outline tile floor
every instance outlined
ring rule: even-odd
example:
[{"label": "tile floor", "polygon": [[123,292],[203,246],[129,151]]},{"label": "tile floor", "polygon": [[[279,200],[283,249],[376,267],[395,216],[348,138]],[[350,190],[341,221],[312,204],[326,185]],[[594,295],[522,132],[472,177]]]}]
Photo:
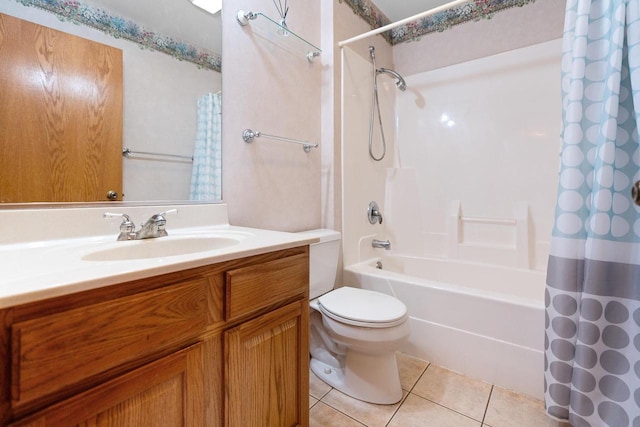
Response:
[{"label": "tile floor", "polygon": [[310,372],[310,427],[317,427],[498,427],[568,427],[569,424],[558,423],[547,417],[544,411],[542,402],[478,380],[470,378],[418,359],[399,353],[397,357],[404,397],[397,405],[378,405],[366,403],[352,398],[330,387]]}]

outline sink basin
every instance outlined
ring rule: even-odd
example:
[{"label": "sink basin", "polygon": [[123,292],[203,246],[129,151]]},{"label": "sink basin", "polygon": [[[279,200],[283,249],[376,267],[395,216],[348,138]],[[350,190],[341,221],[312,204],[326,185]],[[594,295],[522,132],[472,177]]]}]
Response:
[{"label": "sink basin", "polygon": [[196,236],[191,237],[169,237],[120,242],[106,249],[97,250],[89,253],[83,256],[81,260],[90,261],[115,261],[156,258],[160,258],[183,255],[214,250],[230,247],[240,243],[240,240],[228,237]]}]

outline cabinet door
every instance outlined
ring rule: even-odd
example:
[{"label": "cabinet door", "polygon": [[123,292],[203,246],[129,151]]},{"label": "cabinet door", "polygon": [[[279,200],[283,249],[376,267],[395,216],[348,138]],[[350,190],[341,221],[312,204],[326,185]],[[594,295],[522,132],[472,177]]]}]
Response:
[{"label": "cabinet door", "polygon": [[225,366],[227,383],[225,405],[225,424],[230,427],[290,427],[308,426],[308,302],[306,299],[288,305],[242,324],[235,328],[225,332]]},{"label": "cabinet door", "polygon": [[129,426],[143,427],[204,426],[203,366],[202,344],[197,344],[159,360],[65,401],[59,403],[13,425],[34,427],[55,426]]}]

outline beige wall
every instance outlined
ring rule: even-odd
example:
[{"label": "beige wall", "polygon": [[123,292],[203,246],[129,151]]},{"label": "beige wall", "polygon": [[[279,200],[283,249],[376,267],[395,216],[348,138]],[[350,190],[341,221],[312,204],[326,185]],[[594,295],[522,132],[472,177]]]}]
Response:
[{"label": "beige wall", "polygon": [[[241,9],[254,12],[261,12],[272,18],[278,16],[272,0],[226,0],[223,9],[223,50],[224,54],[223,69],[223,200],[229,204],[230,223],[237,225],[288,231],[297,231],[320,227],[320,169],[322,149],[313,149],[308,155],[297,145],[260,138],[248,145],[241,139],[242,131],[246,128],[284,137],[317,142],[321,140],[320,109],[321,73],[325,60],[322,56],[313,63],[307,62],[305,50],[283,41],[261,16],[243,28],[236,21],[236,12]],[[320,2],[292,3],[287,21],[288,27],[316,45],[320,43]]]}]

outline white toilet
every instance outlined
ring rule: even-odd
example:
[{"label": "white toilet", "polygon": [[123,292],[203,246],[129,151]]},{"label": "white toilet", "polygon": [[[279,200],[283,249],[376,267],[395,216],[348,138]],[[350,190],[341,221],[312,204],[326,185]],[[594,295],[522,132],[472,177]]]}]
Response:
[{"label": "white toilet", "polygon": [[311,369],[320,378],[333,387],[352,397],[368,402],[379,404],[394,404],[402,399],[402,391],[396,362],[395,353],[399,346],[409,335],[408,315],[406,306],[396,298],[382,293],[346,286],[334,290],[340,250],[340,232],[322,229],[304,232],[320,239],[319,243],[310,245],[310,337]]}]

